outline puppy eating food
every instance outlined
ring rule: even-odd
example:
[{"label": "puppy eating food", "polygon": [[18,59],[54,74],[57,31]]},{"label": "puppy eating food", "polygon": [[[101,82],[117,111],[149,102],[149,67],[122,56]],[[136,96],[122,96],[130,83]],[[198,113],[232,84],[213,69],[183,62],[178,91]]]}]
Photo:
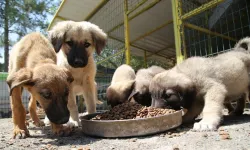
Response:
[{"label": "puppy eating food", "polygon": [[107,89],[106,95],[107,97],[108,104],[109,104],[113,107],[119,104],[123,103],[127,100],[129,96],[132,91],[132,88],[135,81],[135,73],[133,69],[129,66],[125,64],[124,64],[117,68],[113,75],[112,79],[111,84]]},{"label": "puppy eating food", "polygon": [[250,55],[246,51],[234,50],[235,51],[230,51],[211,58],[195,57],[189,58],[171,69],[158,74],[154,77],[150,85],[150,91],[152,95],[152,106],[159,107],[164,107],[170,105],[177,107],[181,106],[187,109],[187,113],[183,117],[183,123],[189,122],[193,121],[203,110],[203,119],[199,122],[194,124],[193,129],[197,131],[214,130],[218,127],[222,117],[222,111],[224,103],[242,95],[248,91],[248,83],[249,79],[248,72],[248,68],[250,64]]},{"label": "puppy eating food", "polygon": [[166,70],[161,67],[156,66],[152,66],[146,69],[140,69],[136,74],[135,82],[134,86],[133,91],[130,97],[136,101],[136,102],[145,106],[150,106],[151,104],[151,95],[149,91],[149,86],[151,81],[155,75],[164,71]]},{"label": "puppy eating food", "polygon": [[68,95],[70,84],[73,80],[73,77],[67,69],[56,66],[56,54],[54,51],[53,47],[50,43],[44,36],[39,33],[30,33],[22,38],[19,42],[15,44],[10,54],[9,63],[9,73],[7,78],[7,82],[9,86],[13,121],[14,125],[14,139],[17,135],[23,138],[29,136],[29,132],[25,124],[25,120],[26,116],[25,109],[21,101],[22,87],[26,88],[30,92],[31,96],[29,104],[29,109],[31,117],[37,126],[42,126],[43,124],[37,116],[36,111],[36,99],[45,111],[52,124],[52,129],[55,134],[64,134],[68,135],[70,132],[70,128],[65,127],[60,124],[66,123],[69,119],[69,111],[67,107],[68,99]]},{"label": "puppy eating food", "polygon": [[76,103],[76,95],[83,95],[87,110],[88,113],[92,113],[96,112],[96,103],[99,103],[97,99],[97,91],[95,83],[96,67],[93,56],[94,50],[99,55],[104,47],[105,47],[107,39],[107,35],[97,26],[89,22],[84,21],[80,22],[68,21],[63,21],[56,24],[49,32],[49,38],[54,47],[54,48],[57,53],[57,65],[64,67],[69,69],[74,78],[74,82],[71,84],[72,88],[69,92],[69,101],[68,106],[70,113],[70,121],[68,124],[71,126],[79,126],[79,120],[78,111]]}]

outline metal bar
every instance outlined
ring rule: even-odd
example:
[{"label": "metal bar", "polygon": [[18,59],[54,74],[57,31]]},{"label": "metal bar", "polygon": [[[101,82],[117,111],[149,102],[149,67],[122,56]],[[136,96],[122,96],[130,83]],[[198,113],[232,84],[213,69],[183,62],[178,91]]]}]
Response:
[{"label": "metal bar", "polygon": [[[154,53],[143,48],[140,48],[140,47],[133,44],[130,44],[130,46],[136,48],[140,50],[149,52],[150,53]],[[109,38],[115,40],[120,41],[118,42],[124,43],[124,41],[116,38],[109,35]],[[162,55],[156,54],[155,55],[166,58],[166,59],[168,58]]]},{"label": "metal bar", "polygon": [[144,51],[144,67],[147,68],[147,51]]},{"label": "metal bar", "polygon": [[171,48],[175,45],[170,45],[166,47],[155,52],[148,55],[147,56],[147,57],[151,57],[153,55],[157,54],[162,51],[169,49],[167,48]]},{"label": "metal bar", "polygon": [[130,65],[130,42],[129,27],[129,21],[127,13],[128,9],[128,0],[124,0],[124,30],[125,40],[126,60],[126,64]]},{"label": "metal bar", "polygon": [[178,9],[180,8],[180,4],[181,5],[179,0],[178,1],[176,0],[172,0],[172,7],[173,21],[174,31],[175,41],[176,57],[177,64],[182,62],[184,59],[184,57],[181,50],[182,46],[181,48],[181,35],[180,31],[182,23],[181,17],[180,19],[181,14],[179,14]]},{"label": "metal bar", "polygon": [[62,20],[70,20],[63,17],[58,15],[58,16],[55,17]]},{"label": "metal bar", "polygon": [[[182,59],[186,59],[187,57],[186,47],[185,38],[185,34],[184,30],[185,30],[183,23],[183,20],[180,18],[179,22],[180,24],[179,23],[180,28],[181,40],[181,48],[183,55],[184,58]],[[183,12],[182,7],[182,1],[180,0],[178,1],[178,5],[179,11],[177,8],[177,12],[179,12],[178,17],[180,17],[182,16]]]},{"label": "metal bar", "polygon": [[[146,52],[154,53],[145,49],[135,45],[131,45],[131,46],[143,51],[148,51]],[[157,54],[155,55],[158,56],[168,59],[168,58],[163,55]]]},{"label": "metal bar", "polygon": [[124,53],[125,50],[124,49],[120,51],[108,57],[107,57],[104,59],[96,63],[97,65],[102,63],[114,57],[123,53]]},{"label": "metal bar", "polygon": [[[133,19],[141,14],[151,8],[159,2],[162,0],[155,0],[155,1],[151,3],[147,6],[141,10],[137,12],[137,13],[132,16],[128,18],[129,21]],[[112,32],[123,25],[125,23],[123,22],[114,27],[109,31],[107,32],[108,34]]]},{"label": "metal bar", "polygon": [[133,8],[127,12],[127,16],[128,15],[138,8],[146,2],[149,0],[143,0],[139,3]]},{"label": "metal bar", "polygon": [[94,8],[95,9],[91,11],[90,14],[88,14],[84,20],[87,21],[90,19],[103,7],[109,0],[103,0]]},{"label": "metal bar", "polygon": [[237,42],[238,40],[224,35],[219,33],[215,32],[209,30],[195,25],[188,23],[184,23],[185,26],[192,29],[198,30],[198,31],[213,35],[218,36],[225,39]]},{"label": "metal bar", "polygon": [[181,16],[181,19],[184,20],[196,15],[209,9],[219,4],[220,3],[224,2],[226,0],[213,0],[209,2],[204,4],[201,6]]},{"label": "metal bar", "polygon": [[154,32],[155,32],[170,24],[173,23],[173,20],[169,20],[171,21],[168,21],[163,24],[159,26],[154,29],[153,29],[150,31],[146,33],[131,41],[131,43],[132,43],[141,39],[153,33]]},{"label": "metal bar", "polygon": [[53,18],[49,25],[47,30],[51,30],[49,29],[51,28],[54,21],[61,9],[64,5],[66,1],[67,0],[63,0],[60,5],[55,14],[53,17]]}]

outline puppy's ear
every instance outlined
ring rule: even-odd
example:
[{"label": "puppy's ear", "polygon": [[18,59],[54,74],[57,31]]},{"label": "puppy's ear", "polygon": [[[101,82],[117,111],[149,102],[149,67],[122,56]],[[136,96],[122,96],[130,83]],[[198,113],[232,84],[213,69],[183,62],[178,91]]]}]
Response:
[{"label": "puppy's ear", "polygon": [[12,92],[14,88],[21,86],[27,85],[32,86],[34,85],[34,81],[32,79],[33,74],[32,70],[25,68],[24,69],[20,69],[20,70],[12,74],[7,77],[7,83],[9,87],[10,91],[10,95],[12,95]]},{"label": "puppy's ear", "polygon": [[49,31],[49,37],[48,37],[53,46],[56,53],[59,52],[59,51],[61,48],[64,41],[64,39],[65,33],[61,34],[57,33],[59,31],[53,30],[51,31]]},{"label": "puppy's ear", "polygon": [[54,48],[56,52],[59,52],[60,48],[61,50],[62,45],[64,42],[66,34],[70,28],[74,25],[74,22],[72,21],[61,21],[63,22],[58,22],[48,33],[48,37]]},{"label": "puppy's ear", "polygon": [[106,33],[105,33],[97,26],[93,24],[92,25],[90,29],[90,32],[92,37],[92,41],[93,40],[96,51],[96,52],[99,56],[102,50],[105,46],[107,41],[107,37]]},{"label": "puppy's ear", "polygon": [[240,40],[238,40],[240,41],[236,43],[235,47],[236,49],[241,48],[247,51],[250,51],[250,37],[246,37],[244,38]]}]

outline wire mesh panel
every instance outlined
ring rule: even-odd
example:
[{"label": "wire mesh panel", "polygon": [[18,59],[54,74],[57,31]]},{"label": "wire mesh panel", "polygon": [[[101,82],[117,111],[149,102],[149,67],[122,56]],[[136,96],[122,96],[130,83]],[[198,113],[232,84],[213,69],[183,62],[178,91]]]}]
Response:
[{"label": "wire mesh panel", "polygon": [[[185,40],[187,52],[188,57],[193,56],[212,56],[225,51],[229,50],[234,47],[235,43],[242,38],[250,35],[250,13],[249,15],[250,7],[250,1],[246,0],[227,0],[224,2],[219,4],[214,7],[196,15],[189,18],[189,19],[185,20],[186,24],[184,22],[185,28]],[[202,6],[209,1],[198,1],[195,3],[189,0],[182,0],[182,10],[186,13],[191,11],[198,7]]]},{"label": "wire mesh panel", "polygon": [[[0,75],[0,118],[7,118],[11,117],[11,108],[9,94],[8,86],[6,82],[6,79],[8,74],[6,73],[1,72]],[[23,90],[22,100],[23,104],[26,109],[28,108],[29,98],[29,93],[25,90]]]}]

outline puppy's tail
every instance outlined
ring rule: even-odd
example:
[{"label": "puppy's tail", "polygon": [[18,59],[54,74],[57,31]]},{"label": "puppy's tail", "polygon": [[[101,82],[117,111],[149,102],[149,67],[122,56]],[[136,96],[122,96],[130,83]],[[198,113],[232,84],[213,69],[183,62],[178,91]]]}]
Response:
[{"label": "puppy's tail", "polygon": [[235,49],[243,49],[249,52],[250,52],[250,37],[246,37],[242,39],[237,43],[236,42]]}]

